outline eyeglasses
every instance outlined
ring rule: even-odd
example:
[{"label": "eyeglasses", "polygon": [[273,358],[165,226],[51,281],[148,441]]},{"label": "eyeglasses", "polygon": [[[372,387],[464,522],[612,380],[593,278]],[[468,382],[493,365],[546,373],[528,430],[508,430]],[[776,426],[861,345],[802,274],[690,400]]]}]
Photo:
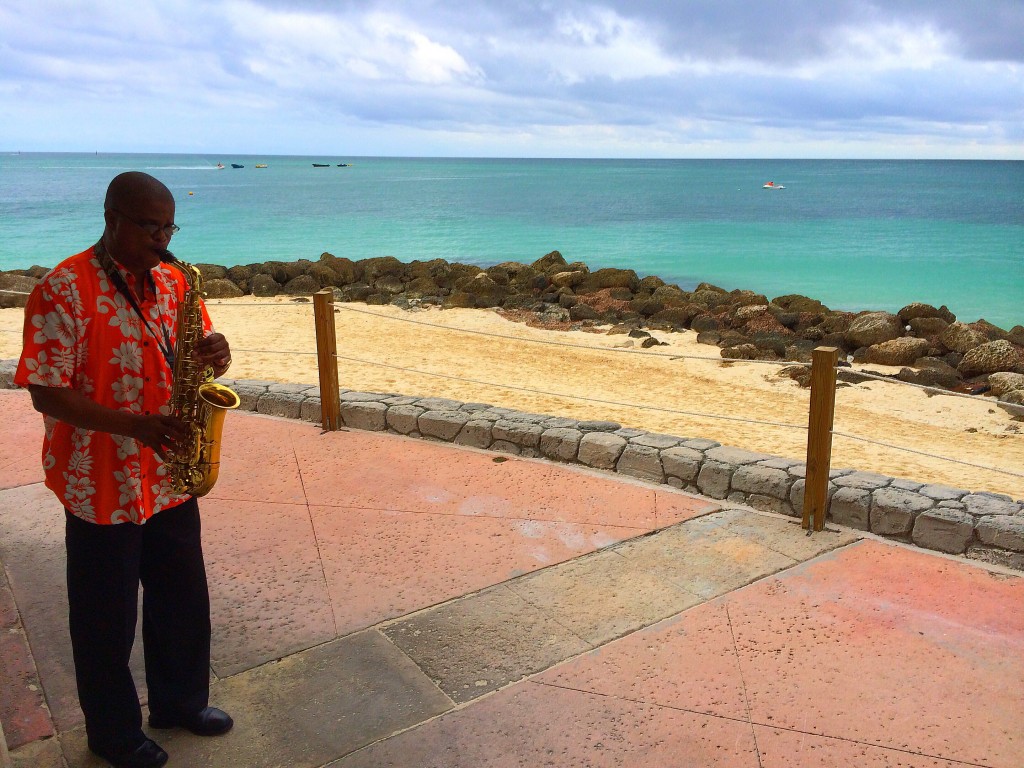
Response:
[{"label": "eyeglasses", "polygon": [[155,237],[158,232],[162,232],[168,239],[181,230],[179,226],[172,224],[162,227],[155,223],[141,223],[119,210],[111,208],[113,211],[126,219],[148,233],[151,237]]}]

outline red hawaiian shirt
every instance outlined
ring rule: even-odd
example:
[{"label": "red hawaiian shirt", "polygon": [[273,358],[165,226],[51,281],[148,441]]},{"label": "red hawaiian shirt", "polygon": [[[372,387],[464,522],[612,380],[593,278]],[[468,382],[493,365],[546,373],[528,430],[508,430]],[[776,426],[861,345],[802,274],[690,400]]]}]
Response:
[{"label": "red hawaiian shirt", "polygon": [[[152,282],[144,289],[139,307],[149,323],[144,323],[101,266],[93,247],[62,262],[45,276],[29,297],[26,307],[22,354],[15,377],[15,384],[74,388],[104,406],[139,414],[168,414],[173,372],[160,347],[176,344],[177,308],[188,286],[180,271],[164,263],[151,270]],[[44,415],[45,434],[42,455],[46,484],[73,515],[97,524],[142,523],[161,510],[185,502],[189,496],[174,495],[162,461],[153,450],[126,436],[82,429]],[[213,331],[205,305],[202,309],[206,335]],[[119,269],[126,283],[136,290],[132,275]]]}]

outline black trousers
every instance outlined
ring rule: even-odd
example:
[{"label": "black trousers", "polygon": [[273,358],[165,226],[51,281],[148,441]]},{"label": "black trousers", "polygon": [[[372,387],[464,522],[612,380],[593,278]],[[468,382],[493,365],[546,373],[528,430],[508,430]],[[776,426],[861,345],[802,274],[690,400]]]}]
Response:
[{"label": "black trousers", "polygon": [[67,576],[70,631],[80,705],[84,713],[89,746],[109,753],[133,749],[144,741],[140,700],[128,665],[135,636],[139,584],[143,586],[143,644],[150,713],[164,718],[195,713],[208,706],[211,626],[209,596],[202,550],[200,516],[195,498],[183,504],[160,512],[143,524],[96,525],[66,513]]}]

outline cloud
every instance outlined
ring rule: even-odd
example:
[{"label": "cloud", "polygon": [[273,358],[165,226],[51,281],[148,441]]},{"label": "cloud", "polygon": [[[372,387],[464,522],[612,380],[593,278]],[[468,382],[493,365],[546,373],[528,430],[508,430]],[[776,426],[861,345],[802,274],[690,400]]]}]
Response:
[{"label": "cloud", "polygon": [[46,0],[14,0],[0,8],[0,114],[8,118],[0,130],[0,146],[70,150],[81,137],[110,143],[109,149],[235,149],[315,152],[312,142],[363,141],[366,153],[484,153],[689,156],[712,148],[739,156],[781,151],[793,155],[812,147],[843,156],[873,147],[898,154],[903,137],[910,152],[932,145],[937,153],[1022,157],[1024,150],[1013,146],[1024,120],[1024,2],[988,0],[984,13],[953,0],[786,0],[756,4],[738,0],[628,0],[480,0],[473,4],[418,0],[328,2],[324,0],[139,0],[135,2]]}]

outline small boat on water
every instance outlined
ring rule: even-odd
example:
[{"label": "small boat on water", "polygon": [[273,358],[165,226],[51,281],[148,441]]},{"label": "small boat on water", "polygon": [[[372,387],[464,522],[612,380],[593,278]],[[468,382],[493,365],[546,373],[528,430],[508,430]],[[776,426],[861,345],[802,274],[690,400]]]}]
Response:
[{"label": "small boat on water", "polygon": [[772,181],[768,181],[761,187],[764,189],[785,189],[784,185],[776,184]]},{"label": "small boat on water", "polygon": [[266,168],[268,167],[267,164],[257,164],[253,167],[258,168]]},{"label": "small boat on water", "polygon": [[217,163],[216,168],[219,169],[223,169],[225,166],[221,163]]},{"label": "small boat on water", "polygon": [[337,167],[349,167],[350,164],[346,163],[341,163],[337,164]]},{"label": "small boat on water", "polygon": [[231,163],[231,167],[237,169],[244,168],[244,165],[233,163]]},{"label": "small boat on water", "polygon": [[330,167],[330,164],[324,163],[312,163],[313,168],[314,167]]}]

